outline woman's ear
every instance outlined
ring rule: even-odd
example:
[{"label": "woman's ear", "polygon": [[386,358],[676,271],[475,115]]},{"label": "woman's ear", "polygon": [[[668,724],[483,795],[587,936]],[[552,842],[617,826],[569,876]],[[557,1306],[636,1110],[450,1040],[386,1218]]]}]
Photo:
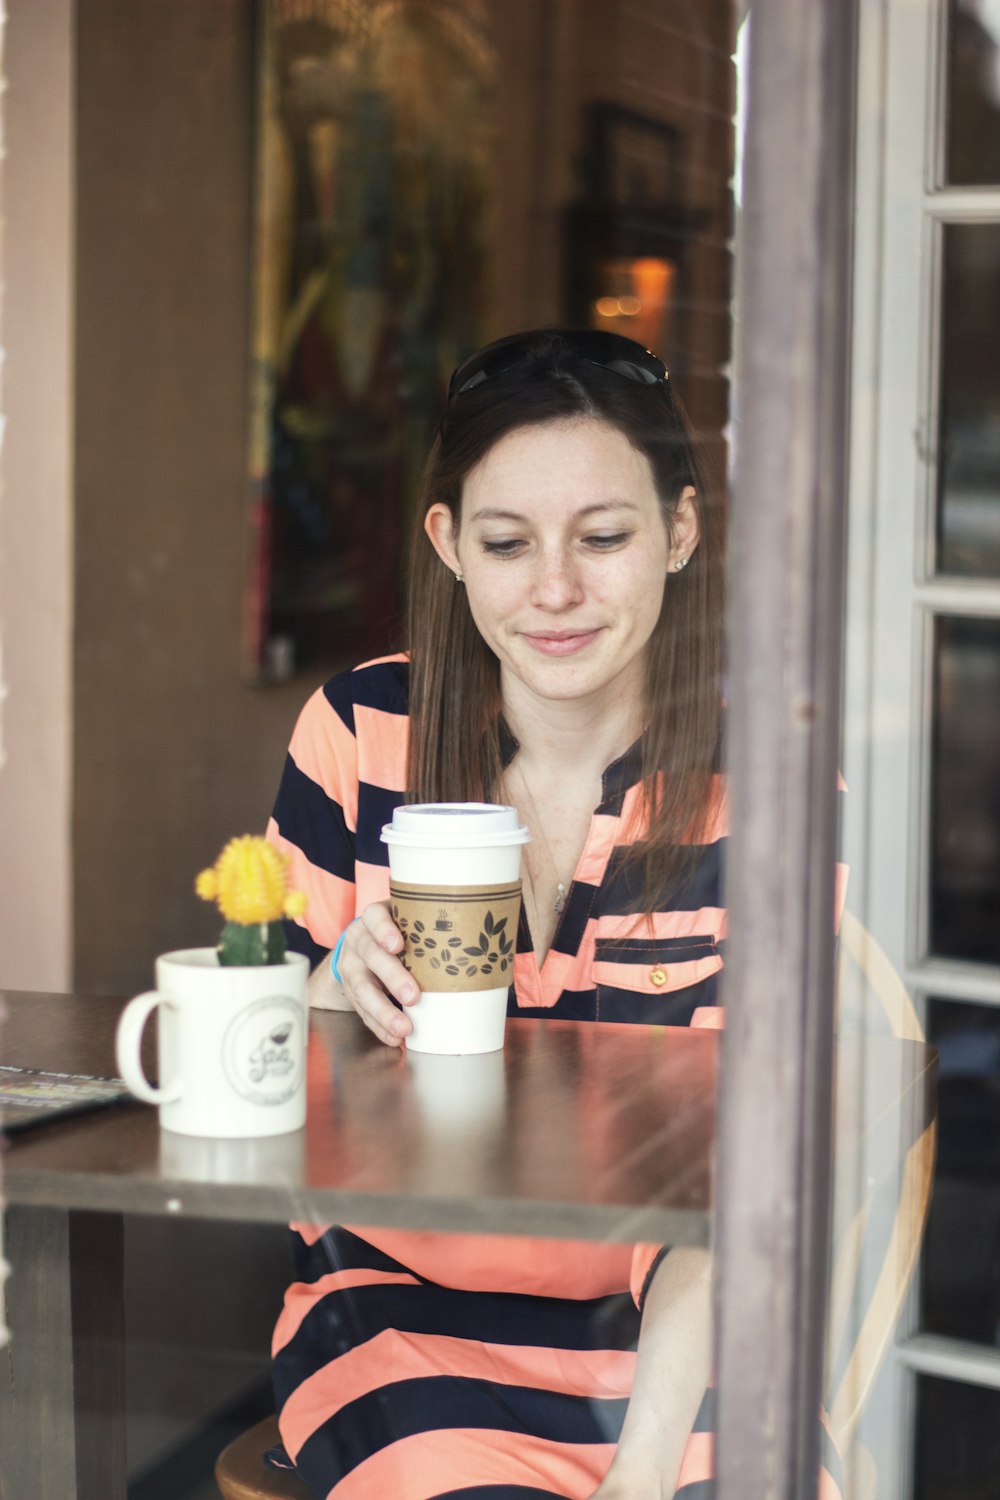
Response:
[{"label": "woman's ear", "polygon": [[696,549],[700,539],[700,526],[696,492],[693,486],[688,485],[683,489],[674,512],[671,517],[671,543],[669,557],[669,566],[671,571],[679,570],[685,566]]},{"label": "woman's ear", "polygon": [[428,509],[424,519],[424,529],[436,552],[447,567],[454,573],[460,573],[461,569],[456,550],[456,530],[452,513],[448,506],[441,502],[437,502]]}]

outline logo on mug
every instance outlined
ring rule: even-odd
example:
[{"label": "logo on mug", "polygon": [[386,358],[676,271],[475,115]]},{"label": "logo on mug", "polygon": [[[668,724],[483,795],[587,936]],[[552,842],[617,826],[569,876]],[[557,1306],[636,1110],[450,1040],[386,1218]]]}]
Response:
[{"label": "logo on mug", "polygon": [[292,1098],[302,1084],[304,1068],[303,1018],[300,1006],[289,997],[273,996],[254,1001],[237,1015],[227,1029],[223,1043],[223,1063],[228,1080],[238,1094],[252,1103],[264,1105],[279,1105]]}]

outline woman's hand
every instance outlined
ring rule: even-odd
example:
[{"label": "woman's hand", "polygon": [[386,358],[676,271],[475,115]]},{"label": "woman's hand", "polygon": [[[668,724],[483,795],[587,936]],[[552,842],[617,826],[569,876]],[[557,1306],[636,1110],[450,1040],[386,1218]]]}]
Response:
[{"label": "woman's hand", "polygon": [[673,1486],[666,1490],[660,1475],[619,1465],[615,1460],[599,1487],[589,1500],[665,1500],[665,1496],[673,1493]]},{"label": "woman's hand", "polygon": [[414,1004],[419,997],[417,985],[397,955],[403,950],[404,938],[390,916],[388,902],[371,903],[348,929],[340,951],[338,966],[343,982],[340,986],[333,977],[329,957],[320,962],[309,981],[310,1004],[322,1009],[354,1009],[368,1028],[386,1045],[399,1046],[412,1029],[411,1020],[392,1003],[391,995],[403,1005]]}]

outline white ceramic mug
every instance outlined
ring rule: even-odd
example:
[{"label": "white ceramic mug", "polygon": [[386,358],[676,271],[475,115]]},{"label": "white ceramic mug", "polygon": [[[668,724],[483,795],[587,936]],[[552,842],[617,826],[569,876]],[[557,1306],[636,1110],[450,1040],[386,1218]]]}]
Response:
[{"label": "white ceramic mug", "polygon": [[486,1053],[503,1047],[508,991],[513,978],[520,896],[521,847],[530,837],[513,807],[482,803],[445,803],[399,806],[381,834],[389,853],[391,910],[407,944],[402,958],[420,987],[420,998],[406,1010],[413,1027],[406,1041],[407,1051],[450,1054]]},{"label": "white ceramic mug", "polygon": [[[214,947],[179,951],[160,956],[156,962],[156,988],[129,1001],[119,1019],[116,1045],[118,1070],[137,1099],[159,1106],[161,1127],[184,1135],[231,1138],[278,1135],[302,1128],[306,1115],[305,1071],[308,1022],[306,998],[307,958],[289,953],[282,965],[220,966]],[[158,1026],[160,1087],[151,1086],[142,1069],[140,1050],[145,1022],[156,1009]]]}]

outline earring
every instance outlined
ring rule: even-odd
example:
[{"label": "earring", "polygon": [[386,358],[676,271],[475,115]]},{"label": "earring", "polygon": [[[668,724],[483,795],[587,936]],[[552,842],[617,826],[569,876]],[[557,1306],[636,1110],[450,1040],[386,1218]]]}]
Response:
[{"label": "earring", "polygon": [[456,572],[454,576],[457,583],[464,583],[464,575],[460,572]]},{"label": "earring", "polygon": [[688,557],[682,556],[676,560],[674,567],[676,572],[682,570],[686,565],[688,561]]}]

